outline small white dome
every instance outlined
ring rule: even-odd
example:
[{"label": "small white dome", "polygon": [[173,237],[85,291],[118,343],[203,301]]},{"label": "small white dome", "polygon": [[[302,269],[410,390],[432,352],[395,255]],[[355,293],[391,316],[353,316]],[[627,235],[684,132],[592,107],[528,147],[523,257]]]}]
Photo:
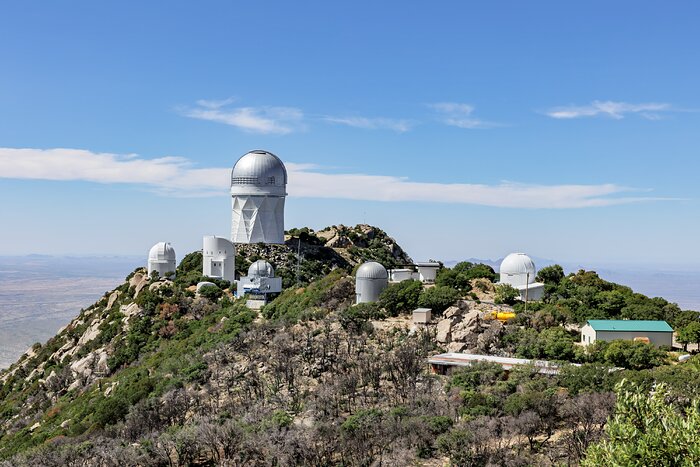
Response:
[{"label": "small white dome", "polygon": [[357,269],[356,274],[356,279],[388,279],[388,273],[385,267],[379,263],[374,261],[364,263]]},{"label": "small white dome", "polygon": [[500,277],[500,282],[505,283],[509,283],[514,286],[523,285],[527,283],[534,283],[537,271],[534,263],[530,257],[523,253],[511,253],[502,262],[499,269]]},{"label": "small white dome", "polygon": [[176,255],[174,250],[170,243],[164,242],[159,242],[152,247],[149,252],[149,261],[156,261],[163,262],[161,261],[174,262],[176,259]]},{"label": "small white dome", "polygon": [[248,277],[261,277],[274,278],[274,269],[270,263],[264,260],[258,260],[251,264],[248,270]]}]

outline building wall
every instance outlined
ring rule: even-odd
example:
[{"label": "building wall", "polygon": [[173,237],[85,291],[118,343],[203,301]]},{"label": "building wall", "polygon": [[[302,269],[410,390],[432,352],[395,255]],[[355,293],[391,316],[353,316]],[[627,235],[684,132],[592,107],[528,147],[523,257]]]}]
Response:
[{"label": "building wall", "polygon": [[165,278],[168,273],[173,273],[172,278],[176,270],[176,260],[168,261],[154,261],[148,260],[148,275],[150,276],[153,271],[157,271],[161,279]]},{"label": "building wall", "polygon": [[435,281],[438,268],[434,267],[427,267],[417,266],[419,277],[419,281],[426,283],[431,283]]},{"label": "building wall", "polygon": [[203,239],[203,276],[223,279],[233,283],[235,279],[235,246],[228,240],[224,238],[211,236],[205,236]]},{"label": "building wall", "polygon": [[246,244],[255,243],[280,244],[284,243],[284,210],[285,198],[281,196],[233,195],[232,199],[232,227],[231,240],[235,243],[242,243]]},{"label": "building wall", "polygon": [[381,292],[387,287],[388,283],[387,279],[374,279],[358,278],[356,281],[356,303],[370,303],[378,301]]},{"label": "building wall", "polygon": [[673,334],[672,332],[663,332],[623,331],[598,331],[596,334],[596,338],[601,340],[610,341],[617,339],[632,340],[636,337],[647,337],[654,346],[672,346]]},{"label": "building wall", "polygon": [[590,325],[587,324],[582,327],[581,332],[581,343],[585,345],[589,345],[595,342],[596,338],[596,333]]},{"label": "building wall", "polygon": [[538,301],[543,299],[544,293],[544,285],[540,284],[530,284],[527,289],[523,286],[519,287],[520,297],[521,301],[525,301],[527,295],[528,301]]},{"label": "building wall", "polygon": [[632,341],[637,337],[645,337],[649,339],[650,343],[657,347],[662,346],[672,346],[673,340],[673,332],[655,332],[633,331],[600,331],[596,332],[590,325],[585,325],[582,329],[582,342],[586,345],[594,343],[596,340],[611,341],[619,339]]}]

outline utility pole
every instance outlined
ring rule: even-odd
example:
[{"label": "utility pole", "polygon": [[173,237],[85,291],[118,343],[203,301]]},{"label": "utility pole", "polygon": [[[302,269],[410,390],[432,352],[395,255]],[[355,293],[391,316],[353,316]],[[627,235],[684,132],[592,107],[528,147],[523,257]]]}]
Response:
[{"label": "utility pole", "polygon": [[526,286],[525,305],[525,313],[527,313],[527,306],[529,295],[529,272],[527,272],[526,275]]},{"label": "utility pole", "polygon": [[301,248],[301,243],[300,236],[299,234],[298,241],[298,245],[297,256],[298,258],[296,272],[296,283],[297,287],[299,286],[300,282],[299,278],[300,276],[300,272],[301,256],[300,252]]}]

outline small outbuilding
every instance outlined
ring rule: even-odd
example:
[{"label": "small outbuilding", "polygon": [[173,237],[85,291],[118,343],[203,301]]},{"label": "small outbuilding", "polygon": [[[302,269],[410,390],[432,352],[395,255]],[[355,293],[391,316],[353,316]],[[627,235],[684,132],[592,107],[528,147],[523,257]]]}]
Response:
[{"label": "small outbuilding", "polygon": [[673,342],[673,336],[674,330],[666,321],[658,320],[588,320],[581,330],[581,344],[586,345],[592,344],[597,340],[610,341],[620,339],[647,342],[657,347],[664,346],[672,347]]},{"label": "small outbuilding", "polygon": [[432,312],[431,308],[418,308],[413,311],[412,315],[414,324],[430,324],[432,317]]}]

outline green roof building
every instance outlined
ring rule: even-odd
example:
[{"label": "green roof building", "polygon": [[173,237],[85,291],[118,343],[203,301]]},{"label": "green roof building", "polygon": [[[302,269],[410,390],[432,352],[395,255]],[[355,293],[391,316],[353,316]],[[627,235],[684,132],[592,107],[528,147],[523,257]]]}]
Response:
[{"label": "green roof building", "polygon": [[672,346],[673,342],[673,333],[674,331],[666,321],[646,320],[588,320],[581,330],[582,344],[587,345],[591,344],[598,340],[610,341],[620,339],[646,342],[657,346]]}]

